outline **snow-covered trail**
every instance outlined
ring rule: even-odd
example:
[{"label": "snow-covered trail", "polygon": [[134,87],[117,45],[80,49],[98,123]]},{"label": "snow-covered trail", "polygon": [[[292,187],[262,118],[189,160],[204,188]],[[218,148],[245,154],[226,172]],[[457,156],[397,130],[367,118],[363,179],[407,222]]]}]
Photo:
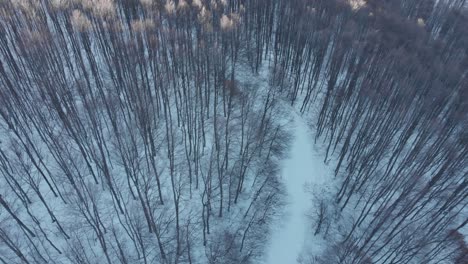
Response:
[{"label": "snow-covered trail", "polygon": [[[298,259],[306,242],[311,243],[306,241],[306,237],[311,223],[307,219],[306,214],[311,206],[311,195],[305,189],[305,184],[318,184],[323,183],[325,166],[314,150],[311,136],[308,126],[305,122],[302,117],[294,113],[294,126],[292,129],[294,136],[289,157],[284,161],[283,168],[281,175],[287,191],[287,198],[284,215],[280,220],[280,222],[272,228],[272,236],[267,251],[265,264],[295,264],[300,263]],[[308,239],[312,238],[309,235]]]}]

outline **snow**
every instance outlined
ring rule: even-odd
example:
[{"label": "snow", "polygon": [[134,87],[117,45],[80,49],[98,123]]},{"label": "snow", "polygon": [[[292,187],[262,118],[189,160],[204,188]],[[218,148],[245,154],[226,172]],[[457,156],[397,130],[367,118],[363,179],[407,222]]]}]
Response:
[{"label": "snow", "polygon": [[319,155],[313,148],[312,135],[309,130],[308,126],[302,117],[294,112],[294,125],[292,128],[294,136],[289,158],[284,161],[281,178],[285,185],[288,197],[286,203],[284,215],[278,224],[273,225],[272,232],[271,243],[267,249],[266,260],[265,264],[291,264],[300,263],[301,256],[301,252],[310,246],[311,240],[320,243],[320,239],[314,239],[311,233],[312,224],[307,215],[311,206],[311,195],[307,190],[306,186],[313,185],[321,185],[325,183],[325,177],[327,169]]}]

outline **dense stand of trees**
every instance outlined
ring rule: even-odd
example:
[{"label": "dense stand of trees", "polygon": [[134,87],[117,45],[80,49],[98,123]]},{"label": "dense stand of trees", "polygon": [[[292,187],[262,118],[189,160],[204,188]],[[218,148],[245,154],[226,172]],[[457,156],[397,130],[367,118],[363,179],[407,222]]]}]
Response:
[{"label": "dense stand of trees", "polygon": [[[268,221],[282,194],[277,179],[277,163],[283,151],[286,138],[284,130],[275,119],[275,92],[267,88],[260,90],[248,79],[237,80],[236,64],[259,66],[260,50],[264,48],[267,16],[248,11],[252,5],[264,6],[262,1],[243,6],[239,1],[158,1],[110,0],[88,1],[47,0],[41,1],[16,0],[0,2],[0,185],[0,262],[9,263],[207,263],[249,263],[261,253],[268,229]],[[262,26],[249,29],[252,33],[242,34],[243,21],[262,19]],[[240,52],[254,54],[251,61],[239,60]],[[248,47],[241,47],[241,43],[249,43]]]},{"label": "dense stand of trees", "polygon": [[[288,100],[313,121],[317,140],[325,144],[324,162],[336,161],[335,174],[340,183],[331,200],[319,204],[316,233],[329,239],[326,257],[312,258],[321,263],[465,263],[467,250],[459,231],[467,225],[468,102],[468,42],[466,1],[389,0],[190,0],[12,0],[0,2],[0,263],[250,263],[261,254],[270,217],[281,198],[281,189],[277,177],[277,162],[285,148],[287,137],[278,120],[275,102],[280,98]],[[264,87],[249,77],[249,72],[264,74],[268,65],[270,87]]]},{"label": "dense stand of trees", "polygon": [[[466,1],[377,1],[369,1],[361,6],[351,6],[341,1],[295,1],[285,2],[278,17],[278,30],[275,36],[274,69],[285,95],[305,113],[312,114],[316,132],[316,140],[323,140],[325,144],[325,162],[336,158],[335,174],[342,182],[330,203],[336,204],[338,214],[331,209],[329,213],[341,215],[341,219],[331,227],[344,224],[333,244],[319,262],[334,263],[440,263],[452,261],[463,264],[468,258],[463,240],[457,235],[467,223],[467,195],[468,135],[466,131],[468,120],[468,50]],[[322,210],[318,210],[317,233],[323,230],[324,218],[333,219]],[[333,230],[322,234],[330,239]]]}]

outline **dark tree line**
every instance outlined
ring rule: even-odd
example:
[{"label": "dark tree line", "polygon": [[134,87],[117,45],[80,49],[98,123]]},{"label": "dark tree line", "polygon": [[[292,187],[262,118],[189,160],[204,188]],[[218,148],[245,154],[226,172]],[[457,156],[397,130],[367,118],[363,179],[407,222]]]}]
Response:
[{"label": "dark tree line", "polygon": [[[467,259],[466,246],[461,247],[458,235],[467,222],[467,140],[468,56],[467,22],[466,1],[380,1],[374,0],[354,9],[345,1],[291,1],[284,4],[278,18],[278,30],[275,36],[274,70],[284,94],[305,113],[312,114],[316,127],[316,141],[320,139],[325,143],[325,162],[336,159],[335,175],[343,180],[334,199],[345,226],[321,263],[440,263],[447,261],[462,263]],[[317,234],[325,218],[323,210],[319,210]]]},{"label": "dark tree line", "polygon": [[[468,50],[466,1],[389,0],[257,0],[253,1],[235,0],[9,0],[0,4],[0,263],[252,263],[262,252],[270,218],[282,195],[276,175],[287,137],[278,120],[277,99],[287,99],[313,121],[317,140],[325,145],[324,162],[336,161],[335,174],[340,183],[330,204],[321,204],[315,233],[328,237],[330,243],[320,263],[465,263],[467,250],[459,231],[467,224],[467,146]],[[248,76],[265,75],[268,69],[269,87]]]}]

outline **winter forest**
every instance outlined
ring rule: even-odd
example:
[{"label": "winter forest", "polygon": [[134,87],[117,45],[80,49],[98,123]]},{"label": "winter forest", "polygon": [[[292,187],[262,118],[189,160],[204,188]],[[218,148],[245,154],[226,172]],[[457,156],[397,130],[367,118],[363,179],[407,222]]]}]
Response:
[{"label": "winter forest", "polygon": [[0,263],[115,264],[419,264],[468,264],[468,0],[0,0]]}]

